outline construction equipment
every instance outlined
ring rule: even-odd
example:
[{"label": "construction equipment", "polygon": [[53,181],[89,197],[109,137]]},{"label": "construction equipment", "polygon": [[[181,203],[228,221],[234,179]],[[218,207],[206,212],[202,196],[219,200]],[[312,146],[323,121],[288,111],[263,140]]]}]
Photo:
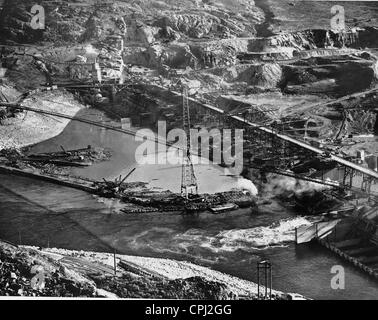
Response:
[{"label": "construction equipment", "polygon": [[52,86],[53,84],[53,82],[51,74],[46,65],[42,60],[35,56],[32,58],[34,58],[33,63],[36,68],[41,72],[43,73],[46,78],[46,85],[48,86]]},{"label": "construction equipment", "polygon": [[188,90],[187,86],[183,85],[183,128],[187,138],[186,148],[185,146],[183,154],[182,174],[181,195],[187,199],[189,199],[190,194],[194,195],[198,195],[198,185],[196,176],[195,176],[193,164],[191,158],[191,150],[190,127],[190,116],[188,94]]}]

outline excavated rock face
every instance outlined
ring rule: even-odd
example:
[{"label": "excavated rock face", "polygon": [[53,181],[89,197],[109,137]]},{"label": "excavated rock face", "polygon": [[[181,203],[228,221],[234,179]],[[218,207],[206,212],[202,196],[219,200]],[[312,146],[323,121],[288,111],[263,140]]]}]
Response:
[{"label": "excavated rock face", "polygon": [[173,14],[169,16],[163,18],[157,22],[157,25],[163,28],[170,27],[172,30],[181,32],[188,36],[192,38],[201,38],[209,34],[212,30],[217,31],[220,24],[221,24],[221,20],[213,16],[208,14],[188,13],[182,13],[178,14]]},{"label": "excavated rock face", "polygon": [[[168,77],[173,69],[189,69],[185,76],[189,80],[201,81],[203,90],[231,90],[244,94],[247,88],[250,93],[280,90],[292,94],[340,95],[368,88],[375,83],[378,67],[375,57],[368,53],[356,57],[357,48],[378,45],[378,30],[374,28],[352,29],[346,34],[338,34],[319,28],[276,34],[269,37],[258,37],[256,32],[263,23],[274,24],[265,5],[251,0],[156,0],[116,1],[96,6],[67,6],[68,0],[63,0],[59,3],[44,3],[46,14],[46,29],[37,31],[30,29],[32,0],[5,0],[3,10],[0,15],[0,40],[27,43],[43,43],[53,42],[58,48],[42,54],[54,61],[69,61],[83,54],[91,63],[97,56],[102,67],[108,68],[110,76],[118,77],[117,69],[122,69],[122,63],[139,65],[153,69]],[[58,75],[70,73],[67,67],[52,64],[48,66]],[[60,49],[73,43],[82,45],[83,50]],[[123,45],[112,42],[117,35]],[[178,75],[182,77],[182,70],[174,70]],[[79,4],[84,4],[85,0],[75,0]],[[96,54],[89,57],[91,49]],[[285,65],[286,60],[296,60]],[[323,60],[319,56],[332,58]],[[359,81],[351,81],[352,76]]]},{"label": "excavated rock face", "polygon": [[257,86],[265,88],[273,88],[278,86],[281,81],[282,75],[282,69],[278,64],[274,63],[269,63],[265,64],[261,64],[255,65],[250,66],[247,70],[240,74],[237,81],[245,81],[248,85]]},{"label": "excavated rock face", "polygon": [[[31,0],[5,0],[1,16],[0,27],[2,40],[9,40],[22,43],[34,43],[38,40],[45,41],[73,42],[77,41],[86,42],[105,39],[109,34],[118,34],[127,35],[127,39],[148,43],[152,43],[159,34],[171,40],[182,36],[197,39],[205,37],[253,36],[255,32],[254,26],[264,20],[264,14],[255,6],[253,1],[237,0],[233,6],[227,1],[218,1],[212,4],[185,0],[175,2],[170,0],[160,1],[135,1],[131,3],[124,1],[116,1],[112,3],[106,3],[99,6],[72,6],[67,4],[73,2],[63,0],[59,3],[43,3],[46,15],[46,30],[33,30],[30,24],[32,16],[31,9],[36,2]],[[85,1],[75,1],[79,4],[85,4]]]},{"label": "excavated rock face", "polygon": [[[235,64],[236,60],[237,45],[227,44],[217,45],[217,40],[223,38],[230,40],[235,37],[250,37],[256,34],[255,25],[264,22],[264,13],[255,4],[253,0],[237,0],[201,1],[181,0],[177,1],[169,0],[159,1],[155,0],[119,1],[98,5],[84,6],[87,2],[83,0],[71,1],[63,0],[59,3],[43,3],[46,17],[45,30],[33,30],[30,23],[32,18],[31,9],[35,2],[31,0],[5,0],[3,9],[0,15],[0,42],[7,43],[22,43],[39,44],[52,43],[57,47],[69,46],[73,44],[93,45],[99,52],[105,51],[105,55],[113,55],[109,47],[113,47],[108,37],[120,36],[124,43],[124,50],[111,58],[116,61],[121,55],[126,64],[138,64],[151,68],[179,68],[184,69],[189,66],[194,69],[203,67],[228,66]],[[211,39],[217,39],[209,46],[189,44],[191,39],[200,40],[206,44]],[[205,56],[211,52],[215,57]],[[68,5],[73,2],[79,5]],[[61,57],[60,62],[67,59]]]},{"label": "excavated rock face", "polygon": [[149,66],[159,67],[163,65],[166,65],[173,68],[180,68],[184,69],[188,66],[196,69],[197,60],[191,52],[189,46],[185,44],[178,43],[173,45],[167,46],[156,45],[150,46],[147,50],[147,61]]},{"label": "excavated rock face", "polygon": [[374,114],[368,110],[354,110],[350,111],[347,117],[346,128],[348,131],[357,134],[374,134],[375,132],[375,127],[377,120],[377,115],[375,112]]},{"label": "excavated rock face", "polygon": [[[0,40],[22,43],[51,42],[58,46],[75,43],[91,44],[102,50],[109,41],[109,36],[120,35],[124,42],[125,49],[123,53],[124,62],[141,64],[147,67],[160,68],[164,65],[174,68],[199,68],[228,67],[237,64],[237,56],[244,57],[251,63],[263,60],[289,59],[305,50],[316,50],[328,44],[338,48],[343,45],[355,47],[363,46],[364,43],[375,44],[377,31],[373,28],[362,30],[353,30],[342,38],[337,34],[318,29],[281,34],[266,38],[256,38],[256,26],[261,25],[266,18],[262,10],[251,0],[223,0],[213,1],[169,0],[159,1],[155,0],[117,1],[96,6],[68,6],[69,1],[63,0],[59,3],[43,3],[46,14],[46,30],[33,30],[30,25],[31,16],[30,10],[35,1],[29,0],[5,0],[3,10],[0,15]],[[84,4],[85,0],[76,0],[77,4]],[[188,48],[178,43],[190,44]]]},{"label": "excavated rock face", "polygon": [[365,59],[355,56],[331,56],[333,57],[312,58],[304,60],[300,60],[291,65],[287,65],[283,67],[283,81],[281,85],[283,89],[290,93],[299,93],[310,94],[316,92],[328,93],[334,95],[340,96],[368,89],[377,81],[377,61],[374,59]]},{"label": "excavated rock face", "polygon": [[[328,46],[333,47],[340,48],[344,46],[352,47],[356,47],[360,45],[359,35],[361,31],[357,30],[351,30],[343,34],[336,33],[329,30],[319,29],[310,29],[312,30],[307,30],[282,34],[270,37],[267,42],[267,46],[272,47],[290,47],[294,48],[298,50],[308,50],[327,47]],[[370,31],[363,30],[368,34],[370,34]]]},{"label": "excavated rock face", "polygon": [[[246,37],[254,36],[256,33],[253,22],[252,24],[246,18],[239,14],[236,14],[231,11],[227,12],[215,10],[215,8],[207,11],[205,10],[198,10],[166,13],[163,17],[156,21],[155,25],[164,29],[170,28],[170,29],[183,34],[184,36],[195,39],[199,39],[207,37],[227,38],[234,37]],[[261,15],[257,14],[255,18],[255,22],[260,20]]]}]

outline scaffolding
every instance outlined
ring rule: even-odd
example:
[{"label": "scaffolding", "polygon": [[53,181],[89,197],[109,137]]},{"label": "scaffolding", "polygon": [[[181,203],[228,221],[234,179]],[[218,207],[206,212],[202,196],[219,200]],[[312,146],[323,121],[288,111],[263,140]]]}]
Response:
[{"label": "scaffolding", "polygon": [[[268,261],[262,261],[257,263],[257,267],[258,289],[258,296],[259,300],[261,298],[265,300],[269,299],[270,301],[272,298],[272,264]],[[263,280],[263,284],[261,286],[261,280]],[[263,273],[263,275],[261,278],[261,273]]]}]

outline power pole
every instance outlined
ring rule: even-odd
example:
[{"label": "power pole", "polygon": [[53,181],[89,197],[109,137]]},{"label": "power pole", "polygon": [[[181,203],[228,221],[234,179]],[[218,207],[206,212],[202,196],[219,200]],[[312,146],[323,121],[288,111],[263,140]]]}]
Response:
[{"label": "power pole", "polygon": [[186,147],[184,148],[182,172],[181,195],[187,199],[189,198],[189,194],[198,194],[198,185],[196,176],[195,176],[193,164],[191,158],[191,146],[190,123],[189,101],[188,98],[188,88],[183,84],[183,128],[186,135],[187,139]]}]

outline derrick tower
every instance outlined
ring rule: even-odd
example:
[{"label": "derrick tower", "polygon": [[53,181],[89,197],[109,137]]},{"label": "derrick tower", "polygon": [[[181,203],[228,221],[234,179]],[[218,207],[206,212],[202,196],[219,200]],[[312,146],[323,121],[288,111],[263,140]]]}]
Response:
[{"label": "derrick tower", "polygon": [[198,186],[197,179],[194,172],[194,169],[191,157],[191,150],[190,127],[190,114],[189,109],[188,90],[187,86],[183,85],[183,128],[185,132],[187,138],[187,142],[184,148],[183,153],[182,176],[181,191],[181,195],[187,199],[189,198],[189,194],[198,194]]}]

